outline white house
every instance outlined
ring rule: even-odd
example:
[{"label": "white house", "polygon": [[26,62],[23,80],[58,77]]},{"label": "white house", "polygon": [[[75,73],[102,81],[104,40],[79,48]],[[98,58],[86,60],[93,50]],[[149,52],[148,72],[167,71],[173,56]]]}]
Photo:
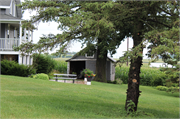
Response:
[{"label": "white house", "polygon": [[[22,57],[20,54],[22,54],[18,51],[14,51],[13,49],[13,46],[19,46],[21,43],[33,40],[33,31],[31,31],[27,29],[22,29],[21,25],[22,19],[22,12],[20,7],[19,9],[16,5],[20,4],[20,0],[0,0],[0,56],[1,60],[6,59],[12,61],[12,60],[16,61],[20,64],[31,65],[32,63],[32,59],[30,56],[30,54],[28,54]],[[22,37],[22,30],[24,30],[24,34]]]}]

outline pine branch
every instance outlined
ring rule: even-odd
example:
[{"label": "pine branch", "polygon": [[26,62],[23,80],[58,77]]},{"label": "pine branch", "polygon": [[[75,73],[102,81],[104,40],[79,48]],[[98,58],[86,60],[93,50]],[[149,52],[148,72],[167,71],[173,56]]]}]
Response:
[{"label": "pine branch", "polygon": [[147,19],[147,21],[149,21],[157,23],[169,28],[172,28],[172,26],[170,26],[161,22],[151,19]]}]

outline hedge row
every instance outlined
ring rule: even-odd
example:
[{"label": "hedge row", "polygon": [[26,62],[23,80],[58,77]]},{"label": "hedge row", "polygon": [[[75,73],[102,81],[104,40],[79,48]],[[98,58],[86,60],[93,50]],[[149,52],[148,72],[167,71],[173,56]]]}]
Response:
[{"label": "hedge row", "polygon": [[13,61],[4,60],[2,61],[1,62],[1,74],[8,75],[13,75],[18,76],[27,77],[28,75],[35,74],[35,69],[32,68],[32,66],[26,66],[22,64],[18,64],[17,62]]},{"label": "hedge row", "polygon": [[[165,83],[166,76],[165,73],[164,73],[157,69],[153,68],[143,68],[142,66],[140,76],[141,77],[140,81],[140,85],[150,86],[154,86],[163,85],[163,83]],[[127,84],[128,83],[128,79],[129,67],[123,66],[121,67],[116,67],[115,70],[115,77],[116,79],[119,78],[123,81],[123,83]]]}]

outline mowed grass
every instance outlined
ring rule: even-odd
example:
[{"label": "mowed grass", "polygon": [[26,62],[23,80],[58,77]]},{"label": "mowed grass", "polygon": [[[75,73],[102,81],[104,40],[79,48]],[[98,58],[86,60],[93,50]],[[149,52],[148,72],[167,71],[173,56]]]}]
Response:
[{"label": "mowed grass", "polygon": [[177,94],[169,94],[157,90],[152,87],[144,86],[139,86],[142,93],[139,99],[138,110],[136,117],[127,116],[126,112],[124,108],[126,96],[127,85],[123,84],[124,85],[111,84],[95,82],[93,81],[91,86],[80,84],[76,84],[62,83],[37,79],[27,78],[22,77],[10,76],[1,75],[1,118],[179,118],[179,97],[177,97]]}]

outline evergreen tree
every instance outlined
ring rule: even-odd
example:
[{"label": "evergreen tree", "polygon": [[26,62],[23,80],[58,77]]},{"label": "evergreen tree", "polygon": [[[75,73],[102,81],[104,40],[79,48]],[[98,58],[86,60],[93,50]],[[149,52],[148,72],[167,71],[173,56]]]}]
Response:
[{"label": "evergreen tree", "polygon": [[[119,27],[119,31],[126,34],[126,36],[131,35],[132,35],[133,40],[134,44],[132,49],[128,52],[126,52],[124,57],[119,59],[123,60],[128,59],[126,58],[130,57],[131,61],[128,77],[128,85],[126,102],[125,107],[127,111],[137,111],[138,99],[141,91],[139,91],[140,77],[140,70],[142,63],[142,54],[144,46],[143,41],[145,41],[145,34],[154,30],[168,29],[172,28],[173,24],[172,24],[174,20],[177,20],[179,16],[179,2],[177,1],[168,2],[164,1],[131,1],[125,2],[120,1],[122,2],[116,2],[117,4],[115,8],[113,9],[116,10],[112,13],[118,14],[117,19],[119,20],[119,24],[117,20],[118,25],[124,22],[127,26],[123,27],[125,28]],[[135,103],[135,105],[132,109],[128,108],[131,106],[129,104],[131,100]],[[122,29],[128,29],[128,32],[126,32]]]},{"label": "evergreen tree", "polygon": [[[59,24],[58,28],[62,30],[64,32],[61,34],[57,34],[55,40],[49,41],[49,43],[53,47],[59,44],[60,48],[58,51],[58,54],[63,52],[68,48],[66,48],[71,41],[75,41],[75,40],[84,42],[83,43],[83,44],[89,42],[95,43],[97,48],[97,56],[98,54],[96,65],[96,76],[94,80],[104,82],[106,82],[106,64],[107,54],[109,51],[112,55],[113,54],[117,51],[114,50],[121,44],[120,39],[122,39],[125,37],[123,34],[117,33],[116,26],[111,22],[113,17],[110,16],[111,11],[109,9],[113,8],[113,3],[112,1],[106,2],[97,2],[69,1],[43,1],[35,0],[31,1],[27,1],[21,4],[20,6],[24,10],[28,9],[35,10],[36,10],[38,14],[32,17],[30,21],[28,22],[33,23],[35,23],[41,21],[45,22],[52,21],[59,23]],[[48,44],[48,42],[45,43]]]},{"label": "evergreen tree", "polygon": [[119,1],[97,2],[93,1],[89,2],[75,1],[45,1],[35,0],[33,1],[27,1],[20,6],[25,10],[28,9],[36,10],[38,14],[32,17],[32,18],[29,22],[33,23],[41,21],[55,21],[59,24],[58,28],[64,31],[62,34],[57,34],[56,39],[51,42],[52,47],[58,44],[62,48],[58,51],[60,52],[64,51],[68,45],[69,42],[73,40],[82,41],[85,43],[89,41],[96,44],[98,50],[97,51],[98,55],[96,68],[97,70],[95,79],[99,81],[106,81],[106,73],[105,75],[106,64],[105,62],[108,52],[115,53],[115,49],[119,46],[122,40],[126,37],[132,36],[134,45],[131,51],[127,52],[125,58],[131,57],[131,63],[129,73],[127,96],[125,107],[127,111],[129,108],[129,101],[135,103],[134,109],[130,109],[130,111],[134,110],[135,112],[137,109],[138,100],[140,93],[139,89],[140,79],[140,70],[142,63],[142,54],[144,46],[143,42],[145,39],[145,34],[151,31],[156,30],[168,30],[172,28],[174,21],[178,19],[179,15],[179,1],[170,1],[172,2],[164,1]]}]

